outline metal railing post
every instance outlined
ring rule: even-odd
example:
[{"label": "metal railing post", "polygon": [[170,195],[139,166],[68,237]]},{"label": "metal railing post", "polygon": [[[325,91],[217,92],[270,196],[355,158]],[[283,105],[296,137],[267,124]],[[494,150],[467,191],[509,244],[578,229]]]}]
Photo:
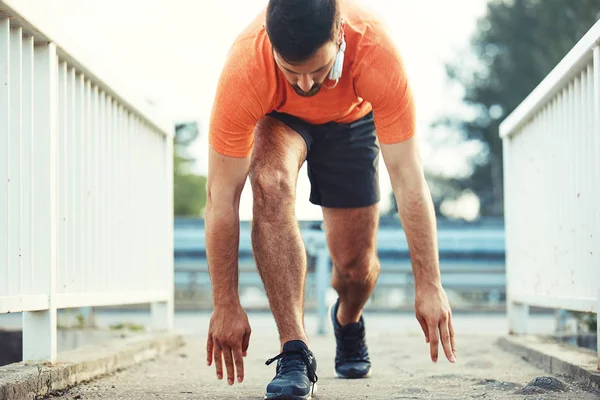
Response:
[{"label": "metal railing post", "polygon": [[10,106],[11,102],[10,95],[10,39],[10,29],[9,18],[4,19],[0,19],[0,161],[0,203],[0,245],[0,266],[3,277],[0,286],[0,292],[3,296],[8,294],[10,279],[8,276],[10,270],[9,261],[9,240],[10,236],[9,213],[10,173],[9,164],[6,160],[10,160],[10,134],[11,128],[10,115],[11,117]]},{"label": "metal railing post", "polygon": [[529,305],[516,303],[514,300],[518,286],[516,280],[515,267],[512,263],[513,241],[513,224],[516,222],[512,216],[513,198],[514,177],[511,173],[512,164],[510,159],[511,143],[511,137],[503,137],[504,192],[505,194],[505,225],[506,245],[505,249],[506,254],[505,258],[506,282],[508,329],[509,334],[525,334],[527,331],[527,321],[529,314]]},{"label": "metal railing post", "polygon": [[[597,46],[593,49],[594,101],[594,119],[595,127],[594,131],[595,135],[595,149],[594,154],[600,154],[600,42],[597,42]],[[597,365],[600,370],[600,318],[597,317],[600,316],[600,284],[596,278],[597,284],[596,314],[597,320],[597,338],[598,356]],[[594,221],[594,241],[597,245],[592,247],[596,249],[600,248],[600,210],[596,209],[592,214],[596,217]],[[593,169],[592,182],[600,182],[600,158],[595,156],[595,165]],[[591,198],[600,199],[600,189],[598,185],[594,185],[595,194],[594,192]],[[600,260],[600,254],[595,251],[595,266]]]},{"label": "metal railing post", "polygon": [[48,294],[48,309],[41,311],[23,312],[23,360],[55,362],[57,353],[57,314],[55,301],[56,289],[57,231],[56,211],[57,191],[57,136],[58,132],[57,107],[57,89],[58,71],[56,46],[52,43],[35,46],[34,53],[34,105],[36,112],[34,117],[35,135],[35,150],[33,156],[33,186],[35,190],[33,201],[33,210],[35,217],[35,227],[32,253],[34,270],[32,286],[34,293]]},{"label": "metal railing post", "polygon": [[329,251],[325,243],[316,246],[316,265],[318,304],[318,320],[317,335],[325,335],[327,331],[327,312],[326,295],[330,280],[330,260]]},{"label": "metal railing post", "polygon": [[174,233],[173,200],[173,139],[169,137],[165,137],[164,166],[164,176],[162,177],[165,188],[163,215],[164,221],[164,242],[163,246],[166,246],[163,253],[164,259],[163,283],[168,294],[168,300],[161,302],[155,302],[151,304],[152,324],[154,330],[165,330],[169,331],[173,329],[174,321],[174,261],[173,257],[174,251]]},{"label": "metal railing post", "polygon": [[527,322],[529,315],[529,306],[526,304],[510,302],[508,304],[509,334],[522,335],[527,333]]}]

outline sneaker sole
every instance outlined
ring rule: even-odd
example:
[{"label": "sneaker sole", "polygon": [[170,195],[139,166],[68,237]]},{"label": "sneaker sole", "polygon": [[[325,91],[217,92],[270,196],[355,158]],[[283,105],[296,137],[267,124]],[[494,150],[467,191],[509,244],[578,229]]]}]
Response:
[{"label": "sneaker sole", "polygon": [[[371,367],[366,375],[362,377],[349,377],[339,373],[337,371],[334,366],[334,371],[333,371],[336,376],[341,379],[362,379],[367,378],[371,376],[373,370],[372,365]],[[331,316],[333,307],[335,306],[335,302],[329,306],[328,311],[328,320],[331,331],[335,336],[335,330]]]},{"label": "sneaker sole", "polygon": [[282,394],[266,394],[264,398],[266,400],[312,400],[312,396],[316,394],[317,390],[317,384],[315,383],[312,390],[309,394],[305,396],[301,396]]},{"label": "sneaker sole", "polygon": [[338,378],[343,379],[363,379],[368,378],[371,376],[373,368],[371,367],[367,374],[361,377],[358,377],[348,376],[338,373],[337,370],[336,371],[334,367],[334,373]]}]

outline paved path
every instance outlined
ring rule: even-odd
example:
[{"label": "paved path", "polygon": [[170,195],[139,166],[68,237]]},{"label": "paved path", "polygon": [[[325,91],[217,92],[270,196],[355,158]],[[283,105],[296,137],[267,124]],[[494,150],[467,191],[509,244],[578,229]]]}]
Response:
[{"label": "paved path", "polygon": [[[496,347],[494,336],[464,335],[458,337],[458,360],[454,365],[441,358],[436,365],[428,359],[428,346],[421,335],[378,332],[367,333],[374,369],[372,377],[364,380],[342,380],[335,378],[333,372],[334,342],[331,336],[313,337],[311,344],[317,358],[319,379],[317,399],[514,399],[548,400],[555,399],[574,399],[583,400],[600,399],[600,392],[592,393],[563,380],[565,387],[563,392],[547,392],[539,386],[526,386],[535,379],[549,375],[517,357]],[[252,337],[248,356],[246,360],[246,381],[228,387],[225,381],[218,381],[213,370],[205,365],[205,343],[200,333],[186,338],[188,344],[177,351],[105,378],[76,387],[53,398],[71,399],[262,399],[265,387],[274,374],[276,364],[266,367],[264,361],[277,354],[278,344],[274,334],[262,332]]]}]

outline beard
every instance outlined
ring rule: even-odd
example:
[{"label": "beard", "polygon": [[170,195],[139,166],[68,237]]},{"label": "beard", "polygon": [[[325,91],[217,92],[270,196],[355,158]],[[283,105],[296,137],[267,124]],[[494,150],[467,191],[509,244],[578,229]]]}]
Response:
[{"label": "beard", "polygon": [[296,85],[292,85],[292,86],[294,90],[299,96],[306,97],[311,97],[317,94],[320,90],[322,86],[322,83],[315,83],[308,92],[304,92],[300,87]]}]

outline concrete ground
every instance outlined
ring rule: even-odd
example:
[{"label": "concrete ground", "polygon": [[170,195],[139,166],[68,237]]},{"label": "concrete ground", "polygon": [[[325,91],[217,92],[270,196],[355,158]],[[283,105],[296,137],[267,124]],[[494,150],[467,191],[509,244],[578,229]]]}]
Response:
[{"label": "concrete ground", "polygon": [[[436,365],[430,361],[428,346],[421,334],[375,330],[367,332],[373,367],[373,376],[363,380],[342,380],[334,377],[333,366],[335,348],[333,336],[311,337],[311,346],[317,358],[319,379],[316,399],[529,399],[536,400],[567,399],[589,400],[600,398],[600,393],[585,389],[564,379],[553,377],[529,364],[520,357],[504,351],[497,346],[495,335],[462,334],[457,337],[458,357],[456,364],[451,364],[443,357]],[[51,398],[64,399],[262,399],[265,387],[275,374],[275,364],[265,367],[265,361],[278,353],[278,341],[273,331],[260,330],[252,335],[248,356],[245,360],[246,378],[243,383],[230,386],[216,379],[214,368],[206,366],[204,334],[193,334],[186,337],[186,345],[178,350],[112,375],[76,387]]]}]

